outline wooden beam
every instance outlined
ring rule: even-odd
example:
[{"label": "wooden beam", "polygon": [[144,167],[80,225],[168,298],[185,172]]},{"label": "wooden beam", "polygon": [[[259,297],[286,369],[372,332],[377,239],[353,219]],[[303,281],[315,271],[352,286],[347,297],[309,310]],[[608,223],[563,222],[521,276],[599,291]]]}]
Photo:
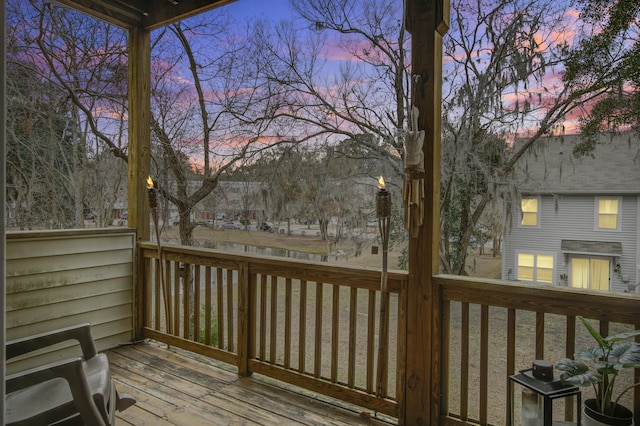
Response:
[{"label": "wooden beam", "polygon": [[232,2],[237,0],[189,0],[179,1],[175,4],[169,0],[56,0],[56,2],[123,28],[128,29],[135,27],[140,27],[149,30],[164,26]]},{"label": "wooden beam", "polygon": [[405,425],[422,425],[439,424],[440,380],[440,324],[437,318],[440,311],[439,295],[434,291],[432,276],[438,273],[439,265],[439,219],[442,65],[442,35],[448,28],[449,0],[408,0],[406,10],[407,29],[412,33],[412,91],[411,96],[412,106],[419,108],[418,128],[425,131],[425,138],[423,147],[425,172],[412,172],[411,179],[425,179],[425,203],[423,225],[416,236],[409,240],[409,273],[407,315],[405,399],[401,405],[405,407],[399,418],[399,423]]},{"label": "wooden beam", "polygon": [[149,14],[144,17],[144,27],[147,29],[155,29],[187,18],[207,11],[236,1],[237,0],[196,0],[182,1],[177,4],[173,4],[170,0],[150,1],[150,7]]},{"label": "wooden beam", "polygon": [[129,29],[129,62],[128,95],[129,111],[128,122],[129,126],[128,183],[128,226],[137,229],[137,241],[150,239],[150,216],[146,180],[150,173],[150,31],[136,27]]},{"label": "wooden beam", "polygon": [[140,3],[140,1],[134,2],[130,2],[132,6],[125,6],[121,3],[112,1],[100,0],[56,0],[56,2],[62,5],[84,13],[88,15],[105,21],[109,23],[126,29],[137,26],[142,26],[142,21],[145,11],[140,8],[135,6],[135,3]]}]

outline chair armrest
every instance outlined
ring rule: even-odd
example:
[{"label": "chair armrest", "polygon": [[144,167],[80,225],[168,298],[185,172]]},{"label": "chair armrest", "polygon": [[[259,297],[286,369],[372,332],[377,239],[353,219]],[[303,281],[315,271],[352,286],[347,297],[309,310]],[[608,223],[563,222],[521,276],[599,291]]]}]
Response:
[{"label": "chair armrest", "polygon": [[[67,382],[69,388],[77,409],[81,416],[85,424],[98,425],[104,425],[104,422],[92,396],[90,388],[84,371],[82,358],[77,357],[75,358],[66,360],[23,371],[6,377],[6,391],[7,395],[20,390],[28,390],[28,388],[53,379],[62,378]],[[27,403],[37,404],[39,399],[47,395],[38,395],[35,391],[33,397],[28,399]]]},{"label": "chair armrest", "polygon": [[78,341],[81,347],[84,359],[89,359],[95,356],[97,352],[91,333],[90,324],[82,324],[56,330],[9,341],[6,344],[6,360],[40,349],[70,340],[74,340]]}]

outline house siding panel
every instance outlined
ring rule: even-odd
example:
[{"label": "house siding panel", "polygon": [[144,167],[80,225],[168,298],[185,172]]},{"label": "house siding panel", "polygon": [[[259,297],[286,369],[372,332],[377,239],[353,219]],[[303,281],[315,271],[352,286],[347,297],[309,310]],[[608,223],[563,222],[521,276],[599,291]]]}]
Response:
[{"label": "house siding panel", "polygon": [[[510,235],[505,240],[503,279],[515,279],[517,266],[516,261],[518,252],[539,253],[552,253],[555,257],[554,284],[561,284],[560,275],[569,273],[569,266],[560,248],[562,239],[611,242],[620,242],[622,246],[622,255],[619,259],[622,269],[622,277],[635,283],[634,259],[637,259],[638,209],[637,196],[622,196],[621,215],[621,231],[604,231],[595,229],[595,195],[553,196],[541,196],[540,217],[540,228],[523,228],[518,225],[519,215],[513,215],[511,226],[505,231]],[[628,284],[623,281],[613,272],[611,278],[611,289],[615,291],[628,291]]]},{"label": "house siding panel", "polygon": [[[133,288],[135,233],[130,230],[109,231],[109,235],[100,230],[74,231],[7,234],[6,301],[6,335],[9,340],[54,329],[87,322],[92,325],[92,331],[98,350],[104,350],[133,340]],[[11,362],[7,369],[11,372],[60,359],[73,353],[63,344],[60,349],[22,360]]]}]

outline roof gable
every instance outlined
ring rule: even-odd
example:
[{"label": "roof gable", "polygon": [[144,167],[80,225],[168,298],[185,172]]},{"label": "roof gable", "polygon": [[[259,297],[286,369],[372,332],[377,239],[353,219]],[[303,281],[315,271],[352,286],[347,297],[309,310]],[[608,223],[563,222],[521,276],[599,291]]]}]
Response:
[{"label": "roof gable", "polygon": [[[573,135],[545,138],[536,143],[536,148],[524,155],[517,167],[516,174],[517,185],[521,193],[542,194],[636,194],[640,193],[640,140],[630,133],[612,135],[602,135],[596,145],[593,155],[579,158],[573,157],[573,147],[580,142],[580,135]],[[514,147],[518,148],[518,140]]]}]

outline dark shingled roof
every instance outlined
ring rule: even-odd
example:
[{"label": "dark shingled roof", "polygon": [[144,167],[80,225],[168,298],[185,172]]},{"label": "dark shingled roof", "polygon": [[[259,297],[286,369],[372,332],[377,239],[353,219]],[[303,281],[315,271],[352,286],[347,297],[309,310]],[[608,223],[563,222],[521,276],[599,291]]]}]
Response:
[{"label": "dark shingled roof", "polygon": [[[542,194],[592,194],[605,193],[609,195],[616,194],[640,194],[640,140],[632,134],[626,133],[617,135],[603,135],[597,144],[593,156],[578,158],[573,157],[573,148],[580,140],[580,135],[570,135],[546,138],[535,143],[535,148],[521,159],[517,167],[517,183],[521,193]],[[515,146],[517,150],[519,142],[517,140]]]}]

